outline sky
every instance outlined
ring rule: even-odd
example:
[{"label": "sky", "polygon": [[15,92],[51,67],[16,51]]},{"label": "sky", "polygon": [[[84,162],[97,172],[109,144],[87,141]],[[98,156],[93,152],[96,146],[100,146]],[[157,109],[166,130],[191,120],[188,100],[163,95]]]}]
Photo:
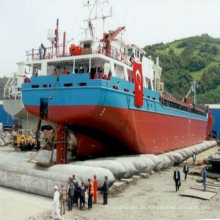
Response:
[{"label": "sky", "polygon": [[[164,42],[164,43],[191,36],[200,35],[204,33],[208,34],[214,37],[220,37],[220,0],[108,0],[112,8],[112,19],[107,18],[105,28],[114,30],[119,26],[126,26],[126,31],[123,35],[123,39],[128,43],[134,43],[141,47],[157,43]],[[42,43],[46,46],[50,46],[50,42],[47,39],[47,33],[49,28],[55,29],[56,19],[59,18],[60,24],[60,38],[64,29],[67,34],[67,42],[79,40],[84,34],[83,27],[85,27],[83,20],[88,17],[88,9],[82,5],[89,0],[0,0],[0,77],[4,76],[8,76],[17,71],[17,62],[26,60],[26,51],[38,47]],[[102,29],[100,25],[95,25],[95,31],[101,31]],[[107,7],[104,10],[109,11]]]}]

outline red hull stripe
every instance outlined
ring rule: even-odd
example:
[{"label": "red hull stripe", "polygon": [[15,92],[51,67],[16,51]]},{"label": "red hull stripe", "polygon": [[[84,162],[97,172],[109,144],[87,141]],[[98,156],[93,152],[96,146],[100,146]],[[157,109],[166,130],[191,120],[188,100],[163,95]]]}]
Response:
[{"label": "red hull stripe", "polygon": [[[83,126],[87,126],[101,130],[119,139],[133,151],[137,153],[150,153],[157,154],[192,145],[202,142],[206,136],[206,132],[207,122],[199,120],[166,115],[143,111],[132,110],[109,107],[93,106],[49,106],[48,113],[48,121],[70,124],[77,124]],[[39,117],[39,106],[25,106],[29,112]]]}]

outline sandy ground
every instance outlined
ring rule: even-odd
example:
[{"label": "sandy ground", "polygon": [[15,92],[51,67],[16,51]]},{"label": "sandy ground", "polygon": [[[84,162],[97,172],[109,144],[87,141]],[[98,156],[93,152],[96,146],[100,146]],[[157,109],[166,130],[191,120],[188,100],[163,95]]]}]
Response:
[{"label": "sandy ground", "polygon": [[30,216],[35,215],[37,215],[39,212],[46,211],[51,208],[51,199],[44,197],[31,194],[1,187],[0,188],[0,219],[3,220],[22,220],[26,219]]},{"label": "sandy ground", "polygon": [[[75,208],[72,212],[68,212],[61,218],[64,220],[76,219],[83,220],[89,219],[93,220],[98,219],[124,219],[128,220],[139,219],[201,219],[220,218],[220,188],[210,189],[210,190],[218,192],[217,195],[208,201],[187,197],[181,197],[177,191],[176,193],[174,182],[172,178],[173,174],[173,168],[155,173],[147,179],[141,179],[135,184],[130,185],[121,193],[115,196],[109,196],[109,203],[106,207],[102,205],[101,193],[98,199],[98,204],[94,205],[93,209],[89,211],[86,206],[85,210],[81,211]],[[50,211],[52,200],[44,197],[38,196],[4,188],[0,188],[0,219],[11,219],[15,220],[20,219],[45,219],[43,220],[49,219]],[[189,175],[187,181],[182,180],[182,185],[179,192],[180,192],[191,187],[201,187],[201,184],[195,181],[201,177]],[[216,152],[217,148],[215,147],[205,152],[204,152],[197,156],[197,161],[201,161],[209,155]],[[183,180],[182,163],[179,167],[181,173],[181,177]],[[190,165],[191,161],[191,157],[188,161]]]}]

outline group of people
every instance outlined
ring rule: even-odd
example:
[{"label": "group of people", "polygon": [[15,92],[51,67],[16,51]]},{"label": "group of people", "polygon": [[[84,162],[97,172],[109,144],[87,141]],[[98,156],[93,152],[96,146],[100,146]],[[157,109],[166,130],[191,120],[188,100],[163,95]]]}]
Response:
[{"label": "group of people", "polygon": [[[61,74],[66,75],[71,73],[66,69],[66,68],[65,66],[61,72]],[[55,68],[53,74],[56,76],[60,75],[59,74],[58,70]],[[79,73],[84,73],[84,71],[83,67],[80,67],[79,70]],[[78,71],[76,72],[77,74],[78,72]]]},{"label": "group of people", "polygon": [[[180,172],[176,166],[173,176],[173,178],[175,182],[176,191],[178,191],[181,185],[181,179]],[[206,191],[206,187],[207,171],[205,165],[202,169],[201,176],[202,174],[203,190]],[[186,182],[188,171],[189,173],[189,167],[187,163],[188,162],[185,162],[183,168],[183,172],[185,176],[184,177],[184,178]],[[192,158],[193,165],[195,165],[196,159],[196,155],[197,154],[193,153]]]},{"label": "group of people", "polygon": [[35,139],[31,136],[29,132],[27,132],[24,134],[23,134],[20,132],[18,132],[15,137],[14,142],[14,144],[13,142],[15,148],[17,149],[15,150],[26,151],[31,151],[35,146]]},{"label": "group of people", "polygon": [[[65,214],[66,205],[68,206],[68,210],[70,211],[72,210],[74,206],[79,207],[80,211],[81,210],[85,207],[86,199],[86,192],[88,196],[88,207],[89,211],[92,207],[94,202],[95,205],[97,202],[98,181],[96,175],[94,175],[94,177],[93,181],[89,178],[88,181],[87,188],[84,183],[82,181],[80,186],[75,176],[74,174],[71,178],[70,176],[68,180],[67,188],[61,184],[61,188],[59,192],[58,186],[54,186],[54,192],[53,203],[52,216],[57,215],[58,219],[61,219],[61,215]],[[107,176],[104,177],[104,182],[102,187],[103,197],[103,205],[107,205],[108,201],[108,199],[109,185]],[[59,203],[60,205],[60,210],[59,207]]]}]

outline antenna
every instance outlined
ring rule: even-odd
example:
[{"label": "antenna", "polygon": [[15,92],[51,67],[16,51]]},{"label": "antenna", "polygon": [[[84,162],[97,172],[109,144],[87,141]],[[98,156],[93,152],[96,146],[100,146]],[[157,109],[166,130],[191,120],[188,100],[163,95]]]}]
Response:
[{"label": "antenna", "polygon": [[[83,5],[87,7],[88,7],[89,11],[89,15],[88,19],[83,20],[88,23],[88,28],[90,32],[91,37],[94,39],[94,36],[92,22],[94,20],[102,19],[103,25],[103,32],[104,34],[105,24],[105,19],[112,16],[112,9],[111,7],[108,15],[104,15],[104,6],[105,4],[109,4],[109,1],[107,0],[99,1],[101,0],[95,0],[95,1],[92,5],[89,0],[88,0],[86,4]],[[97,15],[101,13],[101,16]]]},{"label": "antenna", "polygon": [[197,81],[195,80],[193,81],[194,95],[194,104],[196,104],[196,87]]}]

